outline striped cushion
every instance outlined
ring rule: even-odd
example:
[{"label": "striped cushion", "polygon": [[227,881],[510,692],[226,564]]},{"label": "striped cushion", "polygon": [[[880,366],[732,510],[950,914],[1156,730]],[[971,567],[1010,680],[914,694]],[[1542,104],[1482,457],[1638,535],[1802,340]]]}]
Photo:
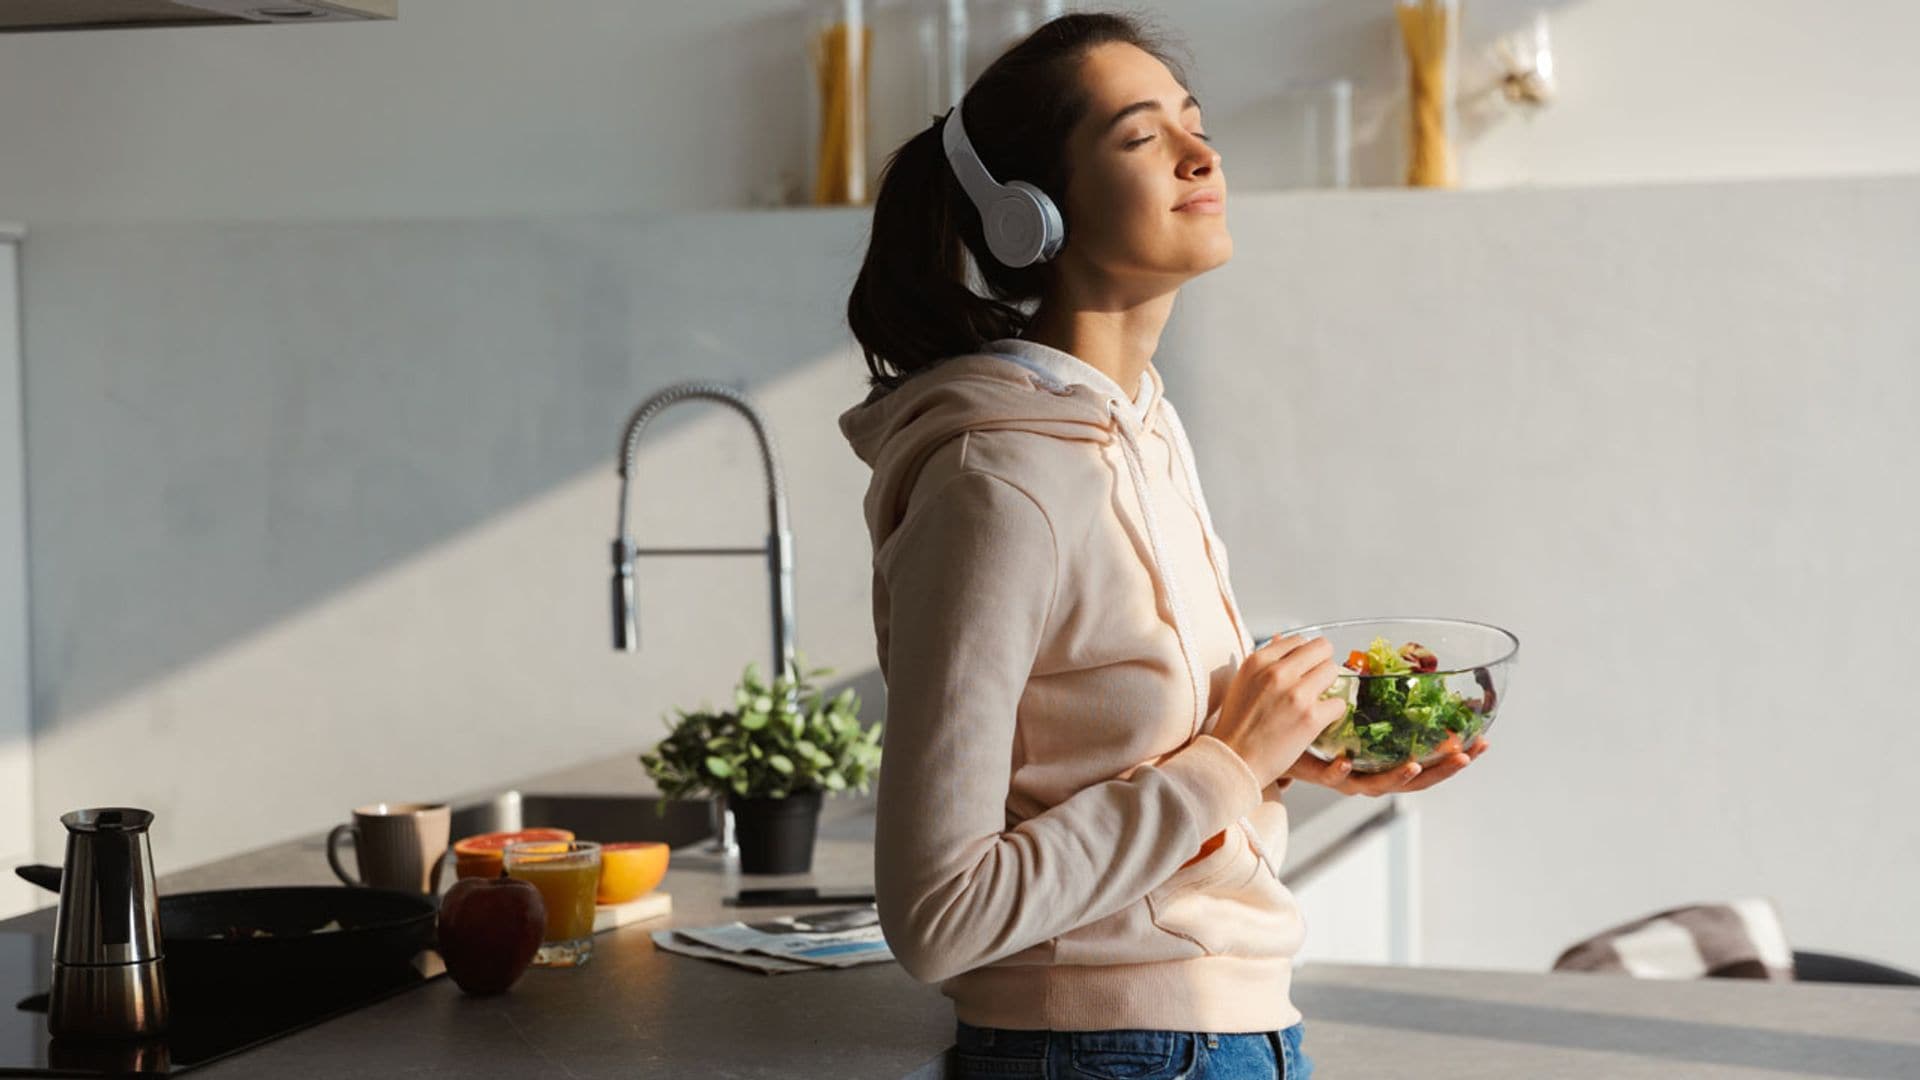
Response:
[{"label": "striped cushion", "polygon": [[1786,981],[1794,979],[1793,957],[1772,902],[1763,898],[1748,898],[1720,904],[1695,904],[1667,910],[1607,930],[1567,948],[1553,964],[1553,971],[1613,972],[1648,978],[1736,977]]}]

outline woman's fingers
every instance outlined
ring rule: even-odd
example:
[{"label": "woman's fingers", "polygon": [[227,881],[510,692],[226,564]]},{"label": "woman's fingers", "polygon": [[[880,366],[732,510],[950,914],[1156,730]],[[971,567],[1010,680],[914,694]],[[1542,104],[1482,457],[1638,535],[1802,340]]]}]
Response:
[{"label": "woman's fingers", "polygon": [[1336,683],[1341,668],[1328,656],[1308,670],[1303,677],[1302,681],[1306,682],[1316,698],[1322,695]]},{"label": "woman's fingers", "polygon": [[1350,794],[1358,794],[1376,797],[1402,789],[1424,771],[1417,763],[1408,762],[1397,768],[1379,773],[1351,776],[1340,785],[1338,789]]},{"label": "woman's fingers", "polygon": [[1323,678],[1324,682],[1310,688],[1316,696],[1333,684],[1335,673],[1331,658],[1331,645],[1323,638],[1318,638],[1294,649],[1272,663],[1280,687],[1292,686],[1312,679]]},{"label": "woman's fingers", "polygon": [[1303,753],[1286,775],[1318,785],[1333,788],[1350,772],[1351,764],[1344,756],[1330,761],[1323,761],[1310,753]]},{"label": "woman's fingers", "polygon": [[1320,659],[1331,655],[1332,649],[1331,643],[1324,637],[1309,638],[1296,636],[1275,637],[1254,651],[1247,659],[1256,661],[1258,667],[1273,666],[1289,661],[1294,662],[1294,677]]},{"label": "woman's fingers", "polygon": [[1409,792],[1423,790],[1450,778],[1466,768],[1489,748],[1486,740],[1481,738],[1467,751],[1454,753],[1425,769],[1418,779],[1408,784],[1404,790]]},{"label": "woman's fingers", "polygon": [[1307,635],[1294,633],[1274,636],[1260,646],[1256,651],[1273,651],[1277,656],[1302,646],[1327,640],[1322,634]]},{"label": "woman's fingers", "polygon": [[1472,759],[1464,753],[1454,753],[1425,768],[1418,777],[1406,785],[1404,790],[1408,792],[1423,790],[1441,782],[1458,773],[1469,765]]},{"label": "woman's fingers", "polygon": [[1352,774],[1350,759],[1344,755],[1329,761],[1322,761],[1310,753],[1302,755],[1286,775],[1348,794],[1378,796],[1394,792],[1409,793],[1427,789],[1459,773],[1490,748],[1486,738],[1478,738],[1465,752],[1456,752],[1425,768],[1411,761],[1395,769],[1373,774]]},{"label": "woman's fingers", "polygon": [[1304,646],[1316,641],[1325,641],[1325,638],[1310,638],[1297,635],[1274,636],[1254,650],[1252,656],[1258,656],[1270,663]]},{"label": "woman's fingers", "polygon": [[1315,705],[1312,714],[1312,722],[1316,731],[1323,732],[1346,717],[1349,703],[1337,696],[1320,699]]},{"label": "woman's fingers", "polygon": [[1345,794],[1380,795],[1397,789],[1420,772],[1419,766],[1411,763],[1391,771],[1375,774],[1353,774],[1351,759],[1344,755],[1329,761],[1322,761],[1311,754],[1304,754],[1286,774]]}]

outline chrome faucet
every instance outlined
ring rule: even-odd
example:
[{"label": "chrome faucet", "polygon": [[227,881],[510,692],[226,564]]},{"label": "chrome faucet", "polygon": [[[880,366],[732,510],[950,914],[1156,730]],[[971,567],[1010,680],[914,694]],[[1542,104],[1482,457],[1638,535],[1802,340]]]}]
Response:
[{"label": "chrome faucet", "polygon": [[[614,649],[631,653],[639,648],[639,624],[633,562],[638,557],[667,556],[754,556],[767,558],[770,579],[772,678],[783,676],[794,661],[794,624],[792,590],[792,543],[784,481],[765,418],[742,392],[726,385],[695,381],[671,385],[649,397],[634,411],[625,428],[618,464],[620,483],[617,533],[613,545],[612,593]],[[759,443],[766,481],[769,524],[767,543],[759,547],[636,548],[628,529],[629,488],[640,436],[647,423],[671,405],[698,399],[712,400],[731,407],[746,417]],[[707,851],[734,852],[731,810],[722,812],[716,799],[716,840]]]}]

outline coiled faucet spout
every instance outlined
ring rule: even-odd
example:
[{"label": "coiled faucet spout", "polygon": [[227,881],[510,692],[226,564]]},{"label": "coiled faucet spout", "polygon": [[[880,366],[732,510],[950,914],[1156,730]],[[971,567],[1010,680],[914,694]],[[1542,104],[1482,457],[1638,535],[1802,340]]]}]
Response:
[{"label": "coiled faucet spout", "polygon": [[[614,649],[629,652],[639,649],[639,623],[633,561],[641,556],[751,555],[767,559],[770,585],[771,642],[774,678],[787,671],[793,660],[794,621],[792,591],[793,553],[784,480],[766,419],[741,391],[723,384],[695,381],[671,385],[652,395],[635,410],[625,427],[618,462],[620,489],[616,538],[613,543],[612,603]],[[636,548],[629,533],[629,490],[640,437],[647,424],[662,411],[678,403],[703,399],[729,406],[747,419],[758,441],[766,480],[769,532],[763,547]]]}]

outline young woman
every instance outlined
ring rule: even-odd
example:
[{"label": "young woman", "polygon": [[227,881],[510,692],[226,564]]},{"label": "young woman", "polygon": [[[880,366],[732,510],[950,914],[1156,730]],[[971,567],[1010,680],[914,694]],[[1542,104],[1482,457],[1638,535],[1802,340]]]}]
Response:
[{"label": "young woman", "polygon": [[[1255,648],[1229,588],[1227,551],[1213,530],[1185,435],[1151,360],[1180,284],[1230,258],[1222,164],[1177,64],[1132,18],[1082,12],[1051,21],[995,62],[967,92],[956,125],[941,117],[890,158],[874,209],[870,247],[848,308],[871,373],[872,394],[840,418],[842,431],[874,474],[864,505],[874,548],[873,604],[879,662],[887,684],[887,749],[878,782],[875,887],[884,933],[905,969],[955,1001],[959,1074],[1038,1077],[1309,1076],[1289,978],[1305,925],[1278,873],[1288,830],[1282,791],[1295,778],[1366,796],[1425,788],[1465,768],[1486,742],[1433,767],[1359,778],[1304,751],[1344,706],[1319,700],[1337,671],[1325,640],[1282,637]],[[1044,200],[999,186],[1027,182]]]}]

